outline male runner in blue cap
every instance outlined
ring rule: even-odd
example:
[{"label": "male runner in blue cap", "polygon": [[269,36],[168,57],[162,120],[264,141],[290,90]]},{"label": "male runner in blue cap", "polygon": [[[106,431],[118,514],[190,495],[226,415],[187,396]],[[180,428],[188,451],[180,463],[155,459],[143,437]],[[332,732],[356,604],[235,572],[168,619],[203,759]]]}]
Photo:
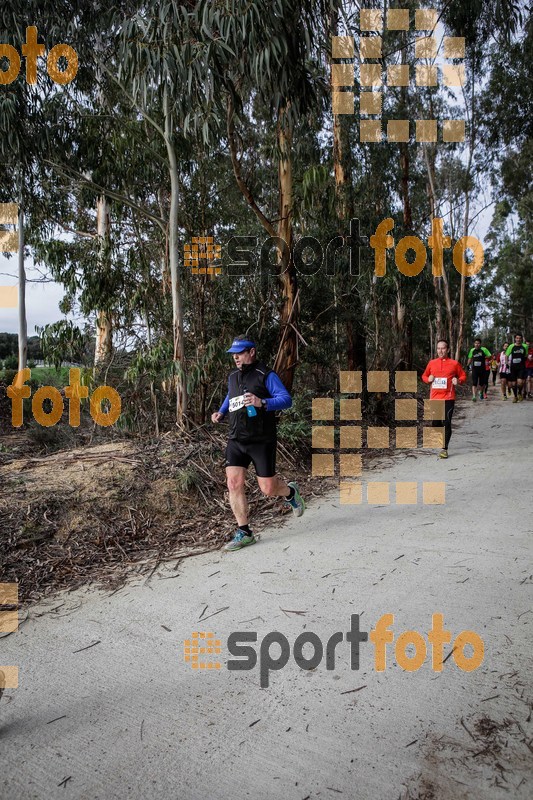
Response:
[{"label": "male runner in blue cap", "polygon": [[[238,527],[233,539],[225,548],[229,552],[257,542],[248,524],[248,504],[245,491],[246,468],[253,462],[261,491],[268,496],[283,496],[296,516],[301,516],[306,506],[295,481],[287,483],[276,476],[276,411],[291,407],[292,398],[276,373],[257,360],[255,343],[244,335],[236,337],[227,352],[232,353],[236,369],[230,373],[228,381],[228,393],[219,410],[211,415],[212,423],[219,423],[229,411],[229,439],[226,451],[226,472],[230,504],[236,519]],[[249,411],[247,407],[253,407],[255,412]]]}]

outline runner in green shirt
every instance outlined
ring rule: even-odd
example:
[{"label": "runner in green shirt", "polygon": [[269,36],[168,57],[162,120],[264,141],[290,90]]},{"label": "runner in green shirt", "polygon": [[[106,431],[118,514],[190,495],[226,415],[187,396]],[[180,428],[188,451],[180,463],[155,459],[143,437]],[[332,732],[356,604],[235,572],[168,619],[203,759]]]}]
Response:
[{"label": "runner in green shirt", "polygon": [[513,399],[513,403],[520,402],[524,399],[523,394],[526,375],[526,362],[528,351],[528,347],[523,342],[523,338],[521,334],[515,334],[514,339],[514,343],[507,348],[506,354],[509,358],[510,373],[509,384],[511,387],[514,395]]},{"label": "runner in green shirt", "polygon": [[471,348],[468,355],[468,367],[472,367],[472,400],[476,402],[476,389],[479,384],[479,400],[483,399],[488,385],[488,377],[490,374],[490,370],[487,371],[485,367],[485,358],[490,358],[491,354],[487,349],[481,345],[481,339],[476,338],[474,342],[474,347]]}]

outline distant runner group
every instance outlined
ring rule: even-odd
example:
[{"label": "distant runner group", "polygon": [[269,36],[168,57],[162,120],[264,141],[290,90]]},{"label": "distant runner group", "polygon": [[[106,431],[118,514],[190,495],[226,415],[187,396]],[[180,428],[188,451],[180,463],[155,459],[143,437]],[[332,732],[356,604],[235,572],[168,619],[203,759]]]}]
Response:
[{"label": "distant runner group", "polygon": [[487,399],[487,390],[491,372],[493,380],[493,386],[496,385],[496,378],[499,374],[502,399],[507,400],[508,396],[513,395],[513,402],[520,402],[526,399],[533,399],[533,346],[524,341],[522,335],[516,333],[513,344],[504,341],[502,349],[499,353],[492,353],[482,345],[481,339],[477,338],[468,355],[468,365],[472,372],[472,401]]},{"label": "distant runner group", "polygon": [[[499,373],[502,397],[505,401],[512,395],[514,403],[533,398],[533,345],[524,341],[521,334],[515,334],[513,344],[505,342],[500,353],[492,353],[483,345],[481,338],[476,338],[468,354],[467,366],[472,375],[472,398],[474,402],[488,399],[488,387],[491,373],[494,387]],[[439,454],[441,458],[448,458],[448,447],[452,432],[451,424],[455,403],[455,386],[467,382],[467,375],[459,362],[448,357],[449,346],[447,340],[440,340],[437,344],[437,357],[429,362],[422,376],[424,382],[431,384],[430,399],[444,400],[444,446]],[[442,421],[434,421],[434,426],[442,426]]]}]

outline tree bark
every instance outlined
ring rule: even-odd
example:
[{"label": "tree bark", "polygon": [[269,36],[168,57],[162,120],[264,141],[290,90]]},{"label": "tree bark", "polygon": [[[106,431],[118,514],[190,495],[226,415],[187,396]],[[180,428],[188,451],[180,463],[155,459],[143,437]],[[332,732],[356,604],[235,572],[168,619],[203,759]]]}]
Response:
[{"label": "tree bark", "polygon": [[179,426],[183,425],[187,409],[187,393],[182,301],[178,259],[178,198],[179,194],[178,167],[177,159],[172,140],[172,126],[171,115],[168,105],[168,90],[165,86],[163,99],[165,122],[165,142],[168,155],[171,190],[169,221],[169,259],[173,316],[173,333],[176,398],[176,421]]},{"label": "tree bark", "polygon": [[[103,310],[97,311],[96,328],[95,355],[94,360],[95,367],[109,360],[111,356],[113,347],[112,340],[113,331],[112,318],[110,312]],[[106,195],[99,195],[97,202],[97,233],[99,240],[99,259],[102,266],[108,258],[107,252],[109,245],[110,227],[109,212]]]},{"label": "tree bark", "polygon": [[[395,273],[396,301],[392,309],[393,317],[393,328],[395,332],[394,359],[394,368],[410,369],[411,363],[412,343],[409,338],[412,332],[412,322],[410,318],[410,311],[404,301],[400,276]],[[410,162],[409,158],[408,143],[404,142],[400,144],[401,190],[403,205],[403,224],[406,231],[412,231],[412,212],[409,193]],[[404,111],[407,106],[407,87],[401,87],[401,100]]]},{"label": "tree bark", "polygon": [[412,319],[403,298],[401,283],[399,277],[395,275],[396,295],[396,303],[392,310],[392,324],[395,334],[394,357],[394,369],[410,369],[412,364]]},{"label": "tree bark", "polygon": [[408,143],[403,141],[400,145],[400,162],[402,179],[401,177],[401,188],[403,203],[403,212],[404,226],[407,232],[412,230],[412,211],[410,203],[409,190],[409,175],[410,165],[408,147]]},{"label": "tree bark", "polygon": [[[467,167],[465,174],[465,207],[463,225],[463,236],[468,236],[469,226],[470,198],[470,181],[473,156],[475,141],[476,126],[475,115],[475,77],[474,64],[472,64],[471,75],[470,129],[469,148]],[[462,272],[461,276],[458,331],[455,358],[459,361],[464,338],[464,326],[466,283],[466,277]]]},{"label": "tree bark", "polygon": [[286,244],[289,250],[289,262],[284,270],[281,261],[281,252],[278,260],[279,268],[278,277],[281,288],[282,300],[280,315],[281,331],[281,339],[273,369],[278,373],[288,390],[292,389],[295,369],[298,359],[298,341],[296,332],[299,314],[298,293],[296,271],[290,255],[292,244],[292,164],[290,151],[292,139],[292,132],[286,120],[286,107],[280,110],[277,126],[277,142],[280,155],[278,166],[279,210],[279,220],[276,228],[259,207],[241,172],[234,121],[234,103],[230,94],[227,103],[227,129],[231,160],[236,181],[244,197],[269,235],[273,237],[279,236]]},{"label": "tree bark", "polygon": [[27,327],[26,304],[26,276],[24,260],[24,214],[22,200],[19,205],[18,218],[18,276],[19,280],[18,295],[18,370],[20,371],[27,367]]},{"label": "tree bark", "polygon": [[[444,336],[444,325],[442,317],[442,299],[443,295],[446,309],[448,337],[450,352],[453,352],[453,315],[447,275],[444,263],[442,271],[442,283],[439,277],[434,276],[433,280],[435,292],[436,332],[436,341]],[[438,206],[436,197],[435,182],[435,160],[436,152],[433,148],[430,156],[428,145],[423,145],[428,181],[427,188],[430,207],[430,219],[433,220],[438,212]],[[433,113],[431,105],[430,115]]]},{"label": "tree bark", "polygon": [[298,359],[296,331],[299,313],[299,304],[297,298],[297,280],[295,267],[291,255],[293,234],[292,233],[292,191],[293,187],[291,154],[292,132],[286,119],[286,107],[280,110],[277,127],[277,139],[280,156],[278,166],[279,194],[279,218],[277,234],[286,244],[288,249],[288,262],[284,269],[281,252],[278,259],[279,269],[279,278],[282,296],[281,315],[281,341],[274,368],[289,391],[292,389],[295,369]]},{"label": "tree bark", "polygon": [[[339,115],[333,114],[333,159],[336,199],[336,213],[338,221],[338,235],[344,236],[346,223],[354,217],[354,210],[345,168],[345,160],[350,150]],[[366,358],[366,332],[364,322],[363,306],[359,290],[356,281],[359,276],[350,276],[347,269],[348,281],[353,280],[348,302],[350,303],[345,324],[346,334],[346,351],[347,369],[351,371],[356,370],[366,371],[367,367]],[[331,35],[335,37],[338,33],[338,9],[333,9],[331,17]],[[333,93],[333,84],[330,89]]]}]

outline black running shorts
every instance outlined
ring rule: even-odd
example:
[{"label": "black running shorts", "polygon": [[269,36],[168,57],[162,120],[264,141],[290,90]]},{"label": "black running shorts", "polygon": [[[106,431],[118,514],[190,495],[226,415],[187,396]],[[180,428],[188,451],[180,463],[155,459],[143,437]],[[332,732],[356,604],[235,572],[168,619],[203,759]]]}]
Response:
[{"label": "black running shorts", "polygon": [[477,385],[481,386],[485,385],[486,380],[485,375],[486,371],[484,367],[472,367],[472,382],[473,386],[477,386]]},{"label": "black running shorts", "polygon": [[254,442],[244,443],[234,439],[229,439],[226,450],[226,459],[225,463],[226,467],[231,466],[247,468],[253,462],[257,476],[268,478],[276,476],[276,452],[277,444],[276,440],[264,442]]},{"label": "black running shorts", "polygon": [[526,368],[519,366],[521,367],[515,368],[512,367],[508,377],[509,382],[515,382],[518,380],[526,380]]}]

